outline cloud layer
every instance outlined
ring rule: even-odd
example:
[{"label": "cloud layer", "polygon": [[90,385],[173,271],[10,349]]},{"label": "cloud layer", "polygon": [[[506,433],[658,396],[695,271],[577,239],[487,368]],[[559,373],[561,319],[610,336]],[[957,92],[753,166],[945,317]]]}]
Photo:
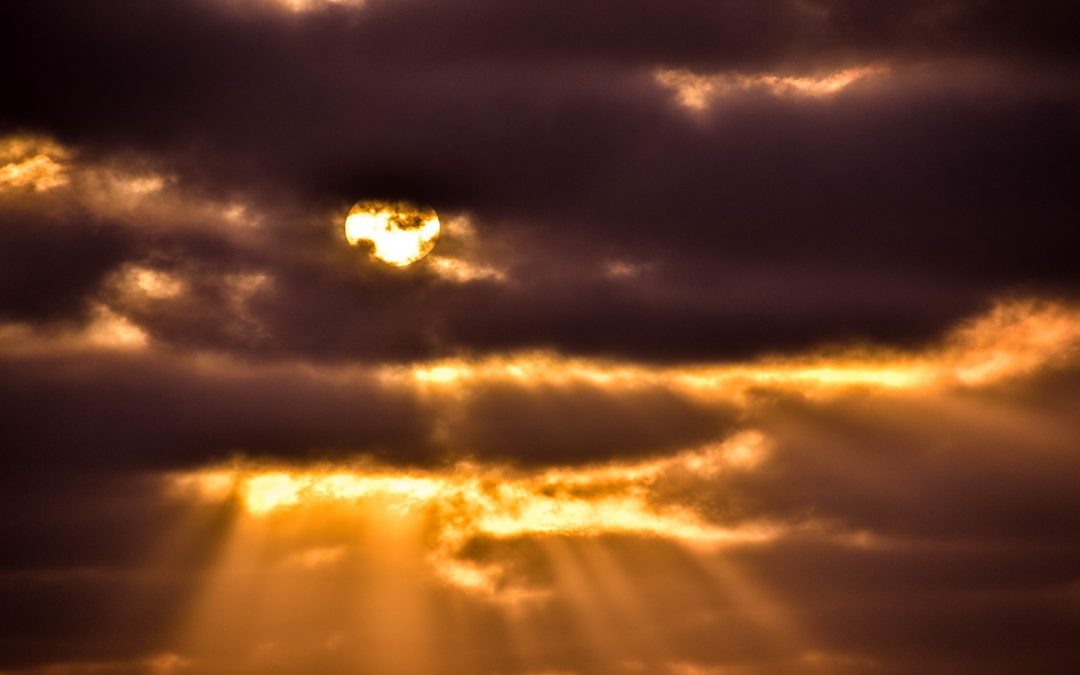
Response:
[{"label": "cloud layer", "polygon": [[[1077,10],[1071,3],[776,1],[588,3],[386,0],[163,0],[155,3],[61,1],[2,6],[5,103],[0,108],[0,448],[0,669],[5,672],[950,673],[1062,672],[1076,661],[1080,576],[1077,515],[1080,282],[1075,260],[1080,148]],[[388,267],[345,240],[344,217],[358,199],[411,201],[437,210],[443,228],[432,254],[409,267]]]}]

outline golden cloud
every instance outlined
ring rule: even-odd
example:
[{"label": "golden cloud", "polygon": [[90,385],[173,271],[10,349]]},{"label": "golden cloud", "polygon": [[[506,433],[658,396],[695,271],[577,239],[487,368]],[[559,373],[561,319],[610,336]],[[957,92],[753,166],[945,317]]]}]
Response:
[{"label": "golden cloud", "polygon": [[[498,568],[473,566],[458,556],[467,544],[478,538],[507,540],[525,537],[630,535],[666,538],[690,543],[714,545],[759,542],[771,537],[775,529],[764,523],[728,528],[710,522],[691,507],[661,501],[651,487],[671,475],[690,474],[704,479],[725,471],[751,471],[768,452],[768,440],[758,432],[743,432],[724,442],[650,461],[524,472],[501,466],[464,463],[447,470],[397,470],[385,467],[326,465],[308,467],[243,464],[178,474],[170,479],[173,493],[212,501],[235,500],[249,518],[288,518],[312,509],[376,514],[394,521],[411,520],[427,529],[428,557],[437,575],[458,586],[495,592]],[[324,555],[328,549],[313,549],[290,558],[295,565],[322,564],[341,558]]]},{"label": "golden cloud", "polygon": [[427,388],[460,390],[502,382],[531,386],[562,386],[579,383],[606,388],[664,387],[699,395],[738,399],[752,389],[764,387],[795,390],[808,395],[824,395],[853,388],[904,390],[989,384],[1059,363],[1073,354],[1080,340],[1080,309],[1038,299],[1000,302],[987,314],[961,325],[936,346],[910,352],[871,346],[858,346],[792,357],[777,357],[749,363],[683,365],[674,367],[655,367],[623,362],[567,358],[548,352],[533,352],[475,360],[451,359],[386,370],[386,377],[406,377]]},{"label": "golden cloud", "polygon": [[848,68],[815,76],[790,76],[771,73],[732,73],[702,74],[683,69],[660,69],[654,72],[655,82],[673,90],[680,105],[692,111],[702,111],[725,96],[741,91],[765,91],[775,96],[819,98],[836,94],[858,81],[888,73],[888,68],[880,63]]},{"label": "golden cloud", "polygon": [[66,149],[47,138],[28,135],[16,135],[0,138],[0,192],[28,189],[34,192],[42,192],[67,185],[68,181],[66,160],[69,154]]}]

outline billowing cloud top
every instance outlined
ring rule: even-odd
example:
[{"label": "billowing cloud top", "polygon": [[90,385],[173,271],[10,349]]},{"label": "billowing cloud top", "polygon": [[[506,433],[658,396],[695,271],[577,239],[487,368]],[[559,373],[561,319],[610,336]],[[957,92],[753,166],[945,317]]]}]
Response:
[{"label": "billowing cloud top", "polygon": [[[1080,8],[1065,2],[658,1],[585,3],[388,0],[61,1],[2,5],[4,102],[0,107],[0,530],[0,669],[4,672],[930,673],[1063,672],[1080,657],[1072,639],[1080,627],[1080,459],[1080,279],[1075,256],[1080,177]],[[345,219],[354,203],[420,205],[432,231],[404,234],[405,253],[378,252],[375,231],[346,231]]]}]

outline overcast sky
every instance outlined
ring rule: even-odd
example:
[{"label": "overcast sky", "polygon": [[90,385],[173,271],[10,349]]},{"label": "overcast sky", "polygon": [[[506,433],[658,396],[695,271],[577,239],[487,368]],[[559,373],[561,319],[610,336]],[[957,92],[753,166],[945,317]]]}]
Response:
[{"label": "overcast sky", "polygon": [[[1072,2],[778,0],[537,2],[497,0],[45,0],[0,6],[0,452],[0,672],[99,673],[1001,673],[1066,672],[1080,660],[1080,278],[1076,226],[1080,212],[1080,5]],[[357,200],[409,201],[437,211],[443,228],[431,254],[410,266],[390,266],[345,239],[344,218]],[[401,506],[397,483],[370,483],[379,496],[322,499],[317,476],[336,471],[426,480]],[[389,563],[377,533],[401,528],[401,509],[420,514],[416,544]],[[266,520],[250,478],[281,470],[307,487],[279,492]],[[228,493],[207,496],[210,473],[231,470]]]}]

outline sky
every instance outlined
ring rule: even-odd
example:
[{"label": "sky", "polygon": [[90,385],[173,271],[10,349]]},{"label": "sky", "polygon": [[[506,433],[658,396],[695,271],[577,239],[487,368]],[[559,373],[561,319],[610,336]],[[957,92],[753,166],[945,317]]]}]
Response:
[{"label": "sky", "polygon": [[0,674],[387,673],[748,675],[1068,672],[1080,659],[1080,236],[1080,5],[1064,1],[647,0],[570,3],[524,0],[49,0],[2,4],[0,121]]}]

